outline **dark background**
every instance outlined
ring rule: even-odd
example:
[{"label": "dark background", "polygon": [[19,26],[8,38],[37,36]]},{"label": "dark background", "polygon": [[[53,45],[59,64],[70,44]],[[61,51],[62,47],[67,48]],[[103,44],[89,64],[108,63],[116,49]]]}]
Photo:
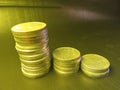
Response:
[{"label": "dark background", "polygon": [[[119,0],[0,0],[0,90],[120,90],[120,39],[120,11]],[[90,78],[83,74],[81,70],[79,72],[69,76],[59,75],[51,68],[51,70],[48,74],[43,77],[36,79],[29,79],[23,76],[20,69],[20,60],[18,59],[18,55],[14,47],[14,40],[10,30],[13,25],[29,21],[42,21],[47,23],[49,34],[49,45],[51,53],[55,48],[63,46],[70,46],[79,49],[82,55],[90,53],[94,53],[99,54],[105,57],[109,60],[111,64],[111,68],[110,75],[107,77],[99,79],[94,79]]]}]

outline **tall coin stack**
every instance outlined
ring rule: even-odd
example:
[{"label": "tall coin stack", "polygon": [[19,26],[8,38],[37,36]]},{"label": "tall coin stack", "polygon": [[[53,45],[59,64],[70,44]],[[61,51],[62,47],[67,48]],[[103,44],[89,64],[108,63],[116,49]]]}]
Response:
[{"label": "tall coin stack", "polygon": [[14,39],[16,43],[15,47],[19,55],[19,56],[21,63],[21,68],[23,75],[29,78],[37,78],[44,75],[49,72],[50,67],[51,65],[49,52],[48,41],[48,32],[46,26],[46,24],[42,22],[28,22],[24,23],[18,24],[14,26],[13,26],[11,30],[14,37]]},{"label": "tall coin stack", "polygon": [[79,68],[81,55],[80,54],[79,50],[76,49],[71,47],[61,47],[56,49],[55,49],[53,53],[53,65],[55,66],[53,66],[56,72],[60,73],[61,74],[70,74],[78,72]]}]

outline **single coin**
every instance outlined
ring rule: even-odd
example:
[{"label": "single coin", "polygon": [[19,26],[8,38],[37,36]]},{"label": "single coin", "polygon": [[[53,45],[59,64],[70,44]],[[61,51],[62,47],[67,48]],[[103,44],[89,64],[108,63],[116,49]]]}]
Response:
[{"label": "single coin", "polygon": [[63,66],[65,67],[62,66],[62,67],[55,64],[54,65],[55,67],[60,69],[63,70],[67,70],[65,71],[69,70],[67,71],[74,70],[78,70],[79,66],[80,65],[77,65],[73,67],[67,67]]},{"label": "single coin", "polygon": [[46,65],[38,69],[30,69],[23,67],[22,67],[25,72],[35,74],[44,73],[44,72],[49,70],[50,66],[51,65]]},{"label": "single coin", "polygon": [[80,58],[77,59],[69,61],[65,61],[53,59],[55,60],[53,62],[57,64],[66,65],[73,65],[77,63],[80,63],[81,59],[80,61]]},{"label": "single coin", "polygon": [[73,68],[77,66],[78,66],[79,68],[80,64],[79,62],[73,64],[69,63],[71,64],[67,63],[68,64],[64,63],[61,63],[53,62],[53,66],[54,65],[65,68]]},{"label": "single coin", "polygon": [[49,53],[49,48],[47,47],[43,47],[42,49],[36,48],[38,49],[21,49],[17,47],[15,47],[18,53],[24,55],[30,55],[41,54],[41,55],[45,53]]},{"label": "single coin", "polygon": [[[21,40],[23,39],[14,38],[17,44],[18,43],[20,45],[29,45],[40,44],[41,45],[46,43],[50,40],[48,38],[36,39],[32,40],[28,39],[25,39]],[[40,37],[41,37],[41,36],[40,35]]]},{"label": "single coin", "polygon": [[21,68],[21,70],[24,76],[28,78],[32,78],[30,79],[34,78],[32,79],[38,78],[42,76],[47,74],[49,71],[50,70],[46,70],[45,72],[37,74],[34,74],[25,72],[23,68]]},{"label": "single coin", "polygon": [[65,75],[76,73],[78,71],[69,71],[61,70],[57,68],[54,66],[54,70],[60,74],[67,74]]},{"label": "single coin", "polygon": [[89,69],[89,71],[96,72],[103,72],[107,70],[110,66],[110,62],[104,57],[100,55],[94,54],[85,54],[87,55],[83,55],[82,58],[81,66],[87,69]]},{"label": "single coin", "polygon": [[97,78],[104,77],[108,75],[110,70],[108,69],[107,71],[100,73],[96,73],[92,72],[82,69],[83,72],[88,76],[93,78]]},{"label": "single coin", "polygon": [[48,33],[47,29],[42,29],[44,30],[40,30],[31,32],[22,32],[20,33],[16,32],[12,32],[12,33],[14,37],[14,38],[23,39],[30,39],[40,37],[41,39],[44,38],[48,38]]},{"label": "single coin", "polygon": [[36,60],[43,58],[50,55],[48,54],[50,53],[44,53],[40,54],[42,53],[38,54],[28,55],[19,54],[19,57],[22,59],[31,61]]},{"label": "single coin", "polygon": [[42,22],[27,22],[19,24],[18,24],[12,27],[12,31],[18,33],[23,33],[26,32],[24,33],[29,32],[38,31],[44,29],[46,26],[46,24]]},{"label": "single coin", "polygon": [[21,62],[25,65],[30,67],[39,66],[44,63],[46,64],[46,62],[49,62],[50,65],[50,58],[48,57],[44,57],[44,58],[36,60],[31,61],[27,60],[24,60],[20,58]]},{"label": "single coin", "polygon": [[43,44],[37,43],[39,44],[26,45],[21,45],[17,43],[15,44],[16,46],[15,47],[19,50],[29,50],[40,49],[47,48],[48,47],[47,43]]},{"label": "single coin", "polygon": [[74,60],[80,57],[80,53],[79,50],[76,49],[71,47],[62,47],[55,49],[53,52],[53,58],[59,60],[60,60],[63,61],[61,60],[65,61],[69,61]]}]

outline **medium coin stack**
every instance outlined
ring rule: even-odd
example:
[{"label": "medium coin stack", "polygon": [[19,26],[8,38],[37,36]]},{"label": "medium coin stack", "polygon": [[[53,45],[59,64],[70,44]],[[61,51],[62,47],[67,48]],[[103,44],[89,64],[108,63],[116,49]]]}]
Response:
[{"label": "medium coin stack", "polygon": [[25,23],[18,24],[14,26],[13,26],[11,30],[14,37],[14,39],[16,43],[15,47],[19,55],[19,56],[21,63],[21,70],[24,76],[28,77],[29,78],[37,78],[44,75],[49,72],[50,66],[51,66],[49,53],[48,40],[48,32],[46,26],[46,24],[42,22],[27,22]]},{"label": "medium coin stack", "polygon": [[81,67],[82,70],[87,76],[95,78],[93,77],[97,78],[102,77],[105,77],[107,74],[108,76],[108,74],[110,70],[109,71],[110,63],[105,57],[104,57],[100,55],[94,54],[87,54],[82,56]]},{"label": "medium coin stack", "polygon": [[73,73],[78,72],[79,68],[80,60],[81,55],[80,57],[80,53],[77,49],[70,47],[62,47],[55,49],[53,52],[53,66],[55,71],[62,74],[69,74]]}]

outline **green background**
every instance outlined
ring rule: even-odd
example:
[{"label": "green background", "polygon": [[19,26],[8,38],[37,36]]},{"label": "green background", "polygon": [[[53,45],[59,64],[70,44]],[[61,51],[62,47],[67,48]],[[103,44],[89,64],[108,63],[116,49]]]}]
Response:
[{"label": "green background", "polygon": [[[120,16],[119,18],[120,13],[119,0],[63,0],[65,1],[59,0],[4,0],[0,0],[0,90],[120,90],[120,34]],[[49,45],[51,53],[55,48],[63,46],[70,46],[76,48],[80,50],[82,55],[90,53],[94,53],[99,54],[109,59],[111,64],[111,68],[110,75],[107,77],[99,79],[94,79],[90,78],[83,74],[81,70],[77,73],[67,76],[57,74],[51,67],[51,71],[46,75],[40,78],[36,79],[29,79],[23,76],[20,69],[20,60],[18,59],[18,55],[14,47],[14,40],[10,30],[13,25],[29,21],[41,21],[46,22],[48,26],[49,38]]]}]

